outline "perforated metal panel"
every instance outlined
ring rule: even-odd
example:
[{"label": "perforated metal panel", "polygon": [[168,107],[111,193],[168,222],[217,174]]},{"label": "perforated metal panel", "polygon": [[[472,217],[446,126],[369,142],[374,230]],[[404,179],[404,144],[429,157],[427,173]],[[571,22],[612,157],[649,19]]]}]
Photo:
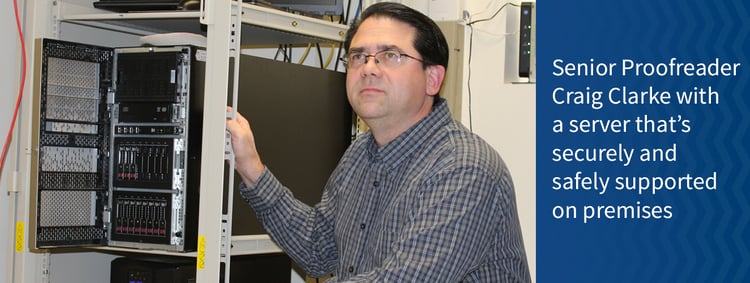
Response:
[{"label": "perforated metal panel", "polygon": [[54,226],[60,226],[64,227],[73,226],[91,226],[95,225],[95,210],[96,194],[92,191],[58,191],[51,190],[47,191],[42,191],[40,195],[40,203],[41,211],[39,221],[39,225],[43,227]]},{"label": "perforated metal panel", "polygon": [[38,138],[34,146],[39,156],[34,171],[37,206],[36,211],[37,247],[41,248],[61,246],[104,243],[106,238],[103,211],[107,201],[108,152],[109,144],[108,116],[105,111],[108,87],[111,83],[110,77],[113,54],[111,49],[44,39],[42,46],[38,78],[39,90],[36,94],[39,102],[38,120],[33,123]]},{"label": "perforated metal panel", "polygon": [[98,177],[96,173],[88,174],[83,174],[59,172],[47,172],[39,178],[39,186],[51,190],[65,189],[70,190],[96,190],[98,186]]},{"label": "perforated metal panel", "polygon": [[44,172],[73,172],[96,173],[97,171],[98,150],[95,148],[58,147],[53,147],[48,147],[40,148],[40,157],[41,170]]}]

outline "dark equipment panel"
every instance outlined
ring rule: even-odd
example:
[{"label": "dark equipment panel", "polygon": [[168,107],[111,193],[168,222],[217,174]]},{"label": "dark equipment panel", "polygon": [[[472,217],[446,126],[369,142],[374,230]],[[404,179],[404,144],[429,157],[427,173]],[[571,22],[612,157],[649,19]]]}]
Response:
[{"label": "dark equipment panel", "polygon": [[[237,110],[250,121],[255,138],[256,146],[263,161],[278,179],[293,192],[294,196],[309,205],[313,205],[320,201],[325,183],[351,141],[353,120],[352,111],[347,99],[345,87],[346,74],[322,69],[249,56],[242,56],[240,70],[239,95],[237,103]],[[252,209],[241,197],[234,197],[232,229],[233,235],[265,234]],[[239,175],[235,173],[235,185],[240,183]]]},{"label": "dark equipment panel", "polygon": [[[110,283],[183,283],[196,282],[196,262],[194,258],[155,256],[133,256],[115,258],[111,263]],[[281,253],[267,254],[232,256],[230,266],[230,283],[248,283],[257,282],[286,283],[291,282],[291,259],[286,255]],[[219,282],[225,282],[223,269],[223,264]]]}]

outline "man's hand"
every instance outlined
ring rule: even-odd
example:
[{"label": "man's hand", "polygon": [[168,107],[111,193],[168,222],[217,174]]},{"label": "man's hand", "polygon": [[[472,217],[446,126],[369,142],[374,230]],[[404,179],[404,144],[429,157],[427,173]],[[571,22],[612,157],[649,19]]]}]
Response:
[{"label": "man's hand", "polygon": [[[226,128],[230,133],[232,146],[235,157],[235,169],[240,175],[244,183],[249,186],[253,185],[263,172],[264,167],[256,148],[253,134],[247,119],[237,112],[236,119],[226,119]],[[232,108],[227,106],[227,112],[231,112]]]}]

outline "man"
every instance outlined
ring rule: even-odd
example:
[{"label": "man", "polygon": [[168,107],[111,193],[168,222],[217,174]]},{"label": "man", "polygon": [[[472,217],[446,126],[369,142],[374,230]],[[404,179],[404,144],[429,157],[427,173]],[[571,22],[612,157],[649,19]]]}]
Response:
[{"label": "man", "polygon": [[347,73],[347,97],[354,110],[371,128],[348,148],[327,183],[320,203],[312,208],[295,199],[264,166],[256,150],[249,124],[240,114],[236,120],[227,120],[227,129],[231,132],[237,170],[243,181],[239,192],[253,208],[271,237],[310,275],[317,277],[333,273],[331,281],[374,282],[529,282],[530,278],[518,219],[512,182],[507,168],[497,153],[485,142],[451,118],[445,101],[437,96],[444,78],[448,60],[448,46],[439,28],[427,16],[400,4],[383,2],[369,6],[348,32],[345,42]]}]

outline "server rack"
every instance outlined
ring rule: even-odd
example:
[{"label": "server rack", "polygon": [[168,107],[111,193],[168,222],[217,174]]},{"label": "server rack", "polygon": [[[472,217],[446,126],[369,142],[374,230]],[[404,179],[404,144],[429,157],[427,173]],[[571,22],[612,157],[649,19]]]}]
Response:
[{"label": "server rack", "polygon": [[37,51],[37,76],[40,80],[36,87],[37,102],[34,108],[32,166],[32,190],[35,202],[35,248],[82,246],[111,246],[183,252],[195,250],[196,244],[202,129],[203,85],[194,85],[195,76],[204,76],[204,64],[196,58],[202,50],[191,46],[159,47],[109,48],[48,39],[42,39]]}]

